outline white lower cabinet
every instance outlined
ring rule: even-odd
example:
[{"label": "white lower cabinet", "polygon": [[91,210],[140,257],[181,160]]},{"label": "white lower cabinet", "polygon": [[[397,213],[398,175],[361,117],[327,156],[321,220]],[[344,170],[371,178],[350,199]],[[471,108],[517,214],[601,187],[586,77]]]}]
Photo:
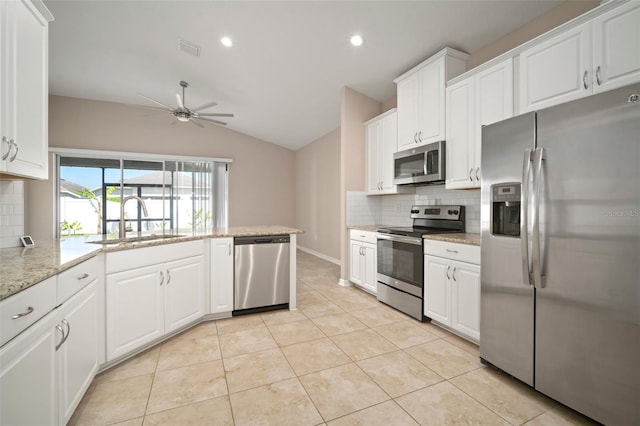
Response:
[{"label": "white lower cabinet", "polygon": [[59,307],[46,315],[32,326],[4,346],[0,351],[0,425],[47,425],[66,424],[70,418],[94,377],[98,367],[97,340],[97,285],[95,280]]},{"label": "white lower cabinet", "polygon": [[[106,278],[107,346],[107,361],[111,361],[188,324],[204,316],[204,258],[203,241],[190,242],[108,253],[106,260],[107,274]],[[155,264],[149,264],[149,259],[154,259]]]},{"label": "white lower cabinet", "polygon": [[[425,282],[424,299],[424,315],[459,334],[478,342],[480,338],[480,275],[479,256],[479,247],[472,247],[449,243],[443,243],[444,250],[429,251],[429,242],[425,246],[424,278]],[[477,252],[477,263],[471,263],[454,259],[459,257],[465,260],[475,260],[475,252]],[[441,254],[442,251],[450,253],[452,257],[441,257],[433,254]],[[464,256],[471,252],[472,259]]]},{"label": "white lower cabinet", "polygon": [[58,350],[59,384],[59,390],[60,424],[67,424],[91,383],[98,369],[98,301],[96,286],[96,281],[85,288],[61,306],[60,311],[61,325],[67,328],[67,337]]},{"label": "white lower cabinet", "polygon": [[374,294],[377,292],[377,252],[376,237],[374,232],[351,230],[350,237],[350,281],[355,284]]},{"label": "white lower cabinet", "polygon": [[58,423],[57,358],[55,346],[61,339],[61,334],[55,328],[58,318],[57,313],[53,311],[40,320],[1,349],[0,356],[0,424],[7,425],[53,425]]},{"label": "white lower cabinet", "polygon": [[233,308],[234,255],[234,242],[233,238],[219,238],[211,240],[211,263],[210,280],[211,290],[210,313],[215,314],[231,312]]},{"label": "white lower cabinet", "polygon": [[184,326],[204,316],[204,256],[202,255],[167,263],[166,268],[167,273],[165,291],[165,333],[171,332]]}]

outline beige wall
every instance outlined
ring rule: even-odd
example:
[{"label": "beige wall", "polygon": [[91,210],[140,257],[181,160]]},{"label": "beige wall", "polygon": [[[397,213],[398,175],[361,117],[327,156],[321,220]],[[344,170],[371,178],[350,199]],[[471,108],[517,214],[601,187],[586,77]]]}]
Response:
[{"label": "beige wall", "polygon": [[341,256],[341,280],[348,280],[348,258],[349,254],[348,247],[348,233],[346,227],[346,191],[364,191],[365,187],[365,131],[363,123],[381,113],[382,105],[378,102],[346,86],[342,91],[341,104],[340,167],[341,172],[340,187],[340,208]]},{"label": "beige wall", "polygon": [[298,237],[298,245],[302,247],[339,261],[340,257],[340,129],[338,128],[296,151],[296,226],[306,232]]},{"label": "beige wall", "polygon": [[482,48],[471,54],[467,62],[467,71],[538,36],[592,9],[601,3],[597,0],[572,0],[563,3],[538,17],[510,33],[502,37],[495,42]]},{"label": "beige wall", "polygon": [[[189,123],[172,123],[176,120],[168,114],[123,104],[64,97],[50,96],[49,107],[49,146],[56,147],[192,156],[231,158],[233,162],[230,168],[229,181],[229,226],[278,224],[288,226],[295,226],[295,152],[291,150],[218,126],[206,124],[204,129]],[[53,209],[51,205],[53,197],[53,181],[30,183],[25,210],[28,216],[27,221],[38,233],[40,238],[51,238],[53,225]],[[47,222],[50,229],[45,229]]]}]

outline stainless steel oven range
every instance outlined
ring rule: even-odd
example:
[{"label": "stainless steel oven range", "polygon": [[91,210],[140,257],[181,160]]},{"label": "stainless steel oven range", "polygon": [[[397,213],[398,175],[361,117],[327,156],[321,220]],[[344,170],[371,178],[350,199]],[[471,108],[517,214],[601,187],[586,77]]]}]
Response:
[{"label": "stainless steel oven range", "polygon": [[410,213],[413,223],[413,227],[383,228],[377,230],[377,296],[378,300],[419,320],[423,321],[424,269],[423,236],[428,234],[461,232],[465,231],[465,221],[464,206],[456,205],[434,205],[426,206],[413,206]]}]

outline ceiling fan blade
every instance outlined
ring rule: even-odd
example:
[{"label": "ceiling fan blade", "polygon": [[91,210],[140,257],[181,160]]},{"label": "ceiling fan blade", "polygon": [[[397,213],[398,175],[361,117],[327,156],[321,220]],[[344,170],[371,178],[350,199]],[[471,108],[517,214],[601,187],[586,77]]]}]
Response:
[{"label": "ceiling fan blade", "polygon": [[169,110],[173,110],[173,107],[171,107],[158,101],[144,95],[139,93],[136,93],[140,96],[148,100],[164,107],[168,109]]},{"label": "ceiling fan blade", "polygon": [[182,98],[180,95],[181,94],[176,94],[176,98],[178,107],[180,110],[186,110],[186,109],[183,103]]},{"label": "ceiling fan blade", "polygon": [[223,117],[234,117],[234,114],[226,113],[198,113],[198,117],[212,116]]},{"label": "ceiling fan blade", "polygon": [[212,119],[203,118],[199,118],[199,120],[207,121],[210,122],[226,126],[227,124],[228,123]]},{"label": "ceiling fan blade", "polygon": [[211,102],[204,104],[199,107],[192,110],[193,111],[197,111],[195,112],[202,110],[218,105],[216,102]]},{"label": "ceiling fan blade", "polygon": [[191,118],[189,121],[198,126],[202,128],[204,128],[204,125],[203,125],[196,120],[197,119]]},{"label": "ceiling fan blade", "polygon": [[169,113],[173,113],[173,111],[171,110],[166,109],[162,108],[139,105],[139,107],[146,109],[157,111],[165,112]]}]

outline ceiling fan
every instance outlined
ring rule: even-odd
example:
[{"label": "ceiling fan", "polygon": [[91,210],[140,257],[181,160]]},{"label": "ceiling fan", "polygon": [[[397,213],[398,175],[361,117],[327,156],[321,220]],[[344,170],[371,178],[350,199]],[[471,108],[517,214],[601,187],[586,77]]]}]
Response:
[{"label": "ceiling fan", "polygon": [[224,113],[202,113],[201,111],[217,105],[217,102],[210,102],[193,109],[187,108],[185,105],[185,89],[190,85],[185,81],[180,81],[180,85],[182,88],[182,96],[176,93],[177,107],[173,108],[156,100],[139,93],[138,95],[165,108],[145,107],[146,108],[161,111],[168,112],[175,116],[178,121],[185,122],[191,122],[200,127],[205,127],[198,121],[200,120],[207,121],[225,126],[228,123],[210,118],[203,118],[206,117],[234,117],[234,114]]}]

